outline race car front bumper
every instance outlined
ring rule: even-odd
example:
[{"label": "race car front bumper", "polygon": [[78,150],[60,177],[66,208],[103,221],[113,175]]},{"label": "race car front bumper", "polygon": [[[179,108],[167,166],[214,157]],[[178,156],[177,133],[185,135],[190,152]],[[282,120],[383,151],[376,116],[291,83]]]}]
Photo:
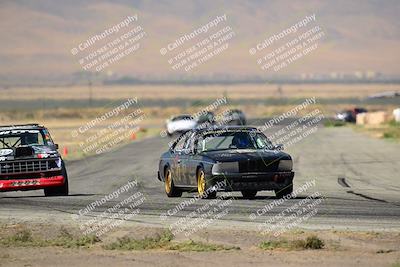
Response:
[{"label": "race car front bumper", "polygon": [[279,190],[288,186],[293,183],[294,173],[293,171],[288,171],[284,172],[271,172],[249,173],[243,173],[225,174],[213,175],[212,179],[214,182],[220,182],[224,181],[225,187],[218,190],[223,191],[230,191],[253,190]]},{"label": "race car front bumper", "polygon": [[13,179],[1,180],[1,177],[0,180],[0,192],[9,191],[19,191],[43,189],[49,187],[60,186],[64,185],[65,181],[64,176],[60,175],[56,176],[54,176],[41,178],[17,179]]}]

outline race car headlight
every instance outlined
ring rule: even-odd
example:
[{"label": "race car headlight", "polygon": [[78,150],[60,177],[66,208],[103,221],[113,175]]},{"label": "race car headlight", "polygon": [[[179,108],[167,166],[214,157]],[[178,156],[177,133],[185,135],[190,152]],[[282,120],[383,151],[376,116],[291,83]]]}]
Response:
[{"label": "race car headlight", "polygon": [[280,160],[278,167],[278,170],[281,171],[291,171],[293,166],[292,160]]},{"label": "race car headlight", "polygon": [[238,162],[220,162],[222,163],[217,163],[213,165],[212,170],[212,174],[218,174],[231,173],[235,173],[239,172],[239,166]]}]

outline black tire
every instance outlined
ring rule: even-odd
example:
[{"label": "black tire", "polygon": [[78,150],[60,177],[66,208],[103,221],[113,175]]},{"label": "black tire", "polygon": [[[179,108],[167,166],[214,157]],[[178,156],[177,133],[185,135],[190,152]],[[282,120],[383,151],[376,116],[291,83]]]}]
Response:
[{"label": "black tire", "polygon": [[44,193],[46,197],[57,196],[68,196],[69,192],[69,190],[68,177],[67,172],[63,162],[62,165],[62,174],[64,178],[64,183],[62,186],[45,188],[44,191]]},{"label": "black tire", "polygon": [[256,190],[244,190],[242,191],[241,191],[243,198],[248,199],[254,199],[258,191]]},{"label": "black tire", "polygon": [[210,181],[206,176],[203,167],[199,167],[197,171],[196,177],[197,179],[197,190],[200,197],[204,199],[212,199],[216,198],[217,193],[216,191],[212,191],[210,190],[212,187],[213,186],[212,181]]},{"label": "black tire", "polygon": [[182,195],[182,191],[176,187],[174,185],[172,174],[172,173],[169,166],[165,170],[164,175],[165,191],[168,197],[181,197]]},{"label": "black tire", "polygon": [[275,190],[276,197],[278,198],[282,198],[291,194],[292,194],[293,190],[293,184],[291,184],[287,186],[286,187],[281,189]]}]

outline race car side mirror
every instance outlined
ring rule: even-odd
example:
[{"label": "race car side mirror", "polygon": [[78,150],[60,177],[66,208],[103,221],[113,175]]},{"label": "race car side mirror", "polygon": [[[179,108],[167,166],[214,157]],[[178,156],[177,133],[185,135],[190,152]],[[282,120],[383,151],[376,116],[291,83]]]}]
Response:
[{"label": "race car side mirror", "polygon": [[275,145],[274,149],[277,150],[284,150],[284,145],[282,144],[278,144],[276,145]]}]

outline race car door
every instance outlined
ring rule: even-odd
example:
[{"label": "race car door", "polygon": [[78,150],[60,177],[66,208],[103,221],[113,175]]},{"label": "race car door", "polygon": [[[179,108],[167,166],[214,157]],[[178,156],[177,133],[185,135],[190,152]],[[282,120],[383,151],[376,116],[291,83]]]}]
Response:
[{"label": "race car door", "polygon": [[189,170],[190,165],[191,145],[193,142],[193,138],[194,140],[195,133],[191,133],[186,140],[184,147],[185,148],[181,151],[180,158],[181,182],[181,184],[186,186],[190,186],[192,185],[191,180],[189,175],[190,169]]},{"label": "race car door", "polygon": [[202,157],[196,153],[195,152],[195,147],[197,144],[196,139],[197,141],[197,136],[194,134],[190,139],[186,148],[187,150],[187,155],[185,163],[185,179],[188,185],[196,187],[197,185],[197,178],[196,173],[197,167]]},{"label": "race car door", "polygon": [[187,136],[181,136],[179,141],[176,144],[174,148],[174,153],[172,154],[172,158],[171,163],[172,167],[171,169],[173,180],[175,184],[176,185],[184,185],[183,181],[182,180],[183,175],[182,171],[182,159],[183,159],[185,155],[184,150],[186,140],[188,139]]}]

